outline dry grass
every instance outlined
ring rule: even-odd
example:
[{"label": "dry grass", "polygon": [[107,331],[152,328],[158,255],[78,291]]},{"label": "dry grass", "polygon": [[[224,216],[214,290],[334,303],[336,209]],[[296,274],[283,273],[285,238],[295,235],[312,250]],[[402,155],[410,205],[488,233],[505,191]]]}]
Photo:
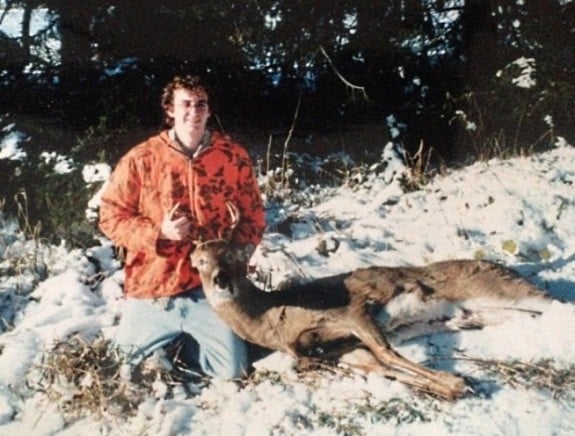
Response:
[{"label": "dry grass", "polygon": [[37,384],[33,387],[44,392],[51,401],[57,402],[62,412],[69,417],[77,417],[89,414],[103,415],[116,412],[120,413],[133,411],[140,400],[138,393],[132,391],[128,382],[123,379],[121,372],[121,361],[109,347],[107,342],[101,339],[89,343],[79,336],[75,336],[68,340],[57,343],[52,350],[44,355],[40,367],[41,377]]},{"label": "dry grass", "polygon": [[45,394],[49,400],[57,403],[65,418],[71,421],[84,416],[122,416],[135,414],[139,404],[151,395],[168,398],[173,394],[173,390],[177,385],[185,389],[186,383],[190,378],[185,369],[177,359],[178,353],[177,344],[167,351],[167,355],[157,354],[145,360],[132,370],[130,366],[124,363],[117,350],[110,346],[109,342],[100,337],[91,343],[77,335],[58,343],[44,355],[39,368],[40,378],[31,384],[32,388]]},{"label": "dry grass", "polygon": [[433,150],[430,148],[426,149],[423,141],[421,141],[417,152],[413,155],[406,151],[404,160],[409,169],[409,173],[403,175],[401,180],[402,186],[405,192],[411,192],[419,190],[431,180],[434,175],[431,164],[431,155]]},{"label": "dry grass", "polygon": [[575,364],[564,368],[560,367],[551,359],[543,359],[536,362],[531,362],[509,361],[505,362],[493,360],[474,360],[474,363],[484,370],[488,375],[495,376],[501,379],[505,383],[517,389],[525,389],[530,390],[535,389],[549,392],[554,399],[559,398],[575,398]]},{"label": "dry grass", "polygon": [[[300,414],[296,413],[291,415],[294,426],[304,429],[309,433],[321,429],[329,429],[331,433],[353,436],[366,434],[362,421],[367,419],[371,422],[392,423],[398,425],[402,423],[425,422],[430,421],[439,409],[440,403],[432,395],[414,390],[416,394],[413,398],[392,398],[388,400],[374,400],[368,392],[358,391],[355,396],[347,397],[348,403],[347,407],[342,408],[340,404],[312,404],[307,414]],[[285,374],[273,371],[261,370],[255,372],[245,381],[246,385],[257,385],[263,383],[270,383],[274,385],[288,385],[296,381],[304,384],[312,391],[323,389],[327,389],[326,380],[339,380],[357,377],[357,372],[348,367],[331,362],[314,359],[305,359],[295,363],[294,374]]]},{"label": "dry grass", "polygon": [[[66,419],[70,422],[84,416],[109,417],[124,417],[135,414],[140,404],[151,396],[158,398],[171,398],[177,390],[188,395],[193,394],[186,388],[192,379],[196,384],[202,377],[189,371],[180,359],[181,342],[176,342],[163,353],[157,353],[133,369],[124,363],[117,351],[106,340],[99,338],[91,343],[77,335],[58,343],[44,355],[35,377],[29,376],[30,387],[45,394],[49,401],[56,403]],[[575,399],[575,364],[563,368],[551,359],[543,359],[536,362],[504,361],[462,358],[478,367],[487,375],[498,379],[516,389],[534,390],[548,392],[553,399]],[[412,401],[392,400],[376,404],[367,403],[356,405],[357,415],[373,413],[382,421],[410,422],[427,420],[426,407],[435,402],[433,398],[418,391]],[[296,378],[314,389],[321,387],[323,378],[339,378],[353,375],[348,368],[321,361],[309,360],[300,363],[296,368]],[[256,385],[261,383],[286,384],[293,382],[292,377],[269,371],[257,371],[241,381],[241,386]],[[336,413],[328,418],[325,411],[318,410],[310,419],[321,427],[339,428],[341,422]]]},{"label": "dry grass", "polygon": [[[496,378],[515,389],[520,389],[532,391],[548,392],[553,399],[575,400],[575,364],[564,366],[560,365],[552,359],[543,359],[532,362],[524,362],[516,360],[506,361],[491,359],[480,359],[460,357],[452,359],[466,361],[472,363],[481,369],[487,376]],[[332,363],[310,360],[307,366],[298,365],[299,374],[308,384],[313,385],[317,377],[328,374],[343,376],[350,376],[354,372],[346,367],[337,366]],[[411,387],[418,400],[431,400],[438,399],[433,394]]]}]

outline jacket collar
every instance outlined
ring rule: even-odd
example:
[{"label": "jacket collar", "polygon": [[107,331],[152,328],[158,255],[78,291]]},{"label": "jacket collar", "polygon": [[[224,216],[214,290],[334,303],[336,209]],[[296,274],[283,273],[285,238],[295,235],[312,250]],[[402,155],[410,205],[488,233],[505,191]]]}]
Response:
[{"label": "jacket collar", "polygon": [[183,144],[177,136],[175,131],[172,127],[168,132],[169,143],[170,147],[183,154],[190,158],[194,158],[198,156],[201,152],[211,146],[211,131],[207,128],[198,146],[195,150],[191,150],[185,146]]}]

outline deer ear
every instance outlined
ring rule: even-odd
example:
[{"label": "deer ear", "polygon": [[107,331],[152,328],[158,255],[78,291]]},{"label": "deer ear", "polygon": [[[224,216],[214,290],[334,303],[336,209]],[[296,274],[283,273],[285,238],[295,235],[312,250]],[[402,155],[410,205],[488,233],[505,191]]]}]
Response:
[{"label": "deer ear", "polygon": [[192,267],[197,269],[198,268],[201,261],[200,258],[199,251],[197,248],[191,252],[189,256],[190,263]]},{"label": "deer ear", "polygon": [[197,268],[197,263],[195,261],[195,257],[192,252],[189,257],[190,263],[192,267],[193,268]]}]

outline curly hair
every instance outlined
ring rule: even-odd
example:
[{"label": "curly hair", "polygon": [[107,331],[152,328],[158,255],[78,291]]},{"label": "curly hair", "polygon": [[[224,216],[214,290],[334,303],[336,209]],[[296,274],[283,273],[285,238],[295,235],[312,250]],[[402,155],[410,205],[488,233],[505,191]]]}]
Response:
[{"label": "curly hair", "polygon": [[175,76],[164,88],[161,97],[161,105],[164,111],[165,116],[164,121],[167,126],[172,127],[174,122],[173,118],[166,114],[173,104],[175,90],[180,89],[184,89],[192,91],[203,91],[210,97],[210,90],[208,86],[199,76],[189,74],[184,76]]}]

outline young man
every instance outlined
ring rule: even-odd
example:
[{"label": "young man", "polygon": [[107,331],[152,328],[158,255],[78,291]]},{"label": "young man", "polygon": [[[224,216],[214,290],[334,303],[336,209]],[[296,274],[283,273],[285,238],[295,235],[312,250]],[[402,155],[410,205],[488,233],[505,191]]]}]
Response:
[{"label": "young man", "polygon": [[264,209],[251,161],[245,149],[227,137],[207,129],[207,122],[211,114],[208,89],[196,76],[175,77],[164,89],[161,101],[169,128],[130,150],[119,162],[102,197],[100,212],[100,228],[115,244],[127,250],[124,288],[126,299],[115,342],[135,363],[158,348],[167,344],[182,333],[188,333],[195,341],[194,357],[203,372],[211,376],[226,378],[238,377],[248,368],[246,345],[217,316],[205,300],[198,275],[190,266],[189,255],[197,241],[217,238],[232,224],[226,202],[234,202],[241,214],[241,219],[232,236],[235,242],[255,247],[260,241],[265,227]]}]

